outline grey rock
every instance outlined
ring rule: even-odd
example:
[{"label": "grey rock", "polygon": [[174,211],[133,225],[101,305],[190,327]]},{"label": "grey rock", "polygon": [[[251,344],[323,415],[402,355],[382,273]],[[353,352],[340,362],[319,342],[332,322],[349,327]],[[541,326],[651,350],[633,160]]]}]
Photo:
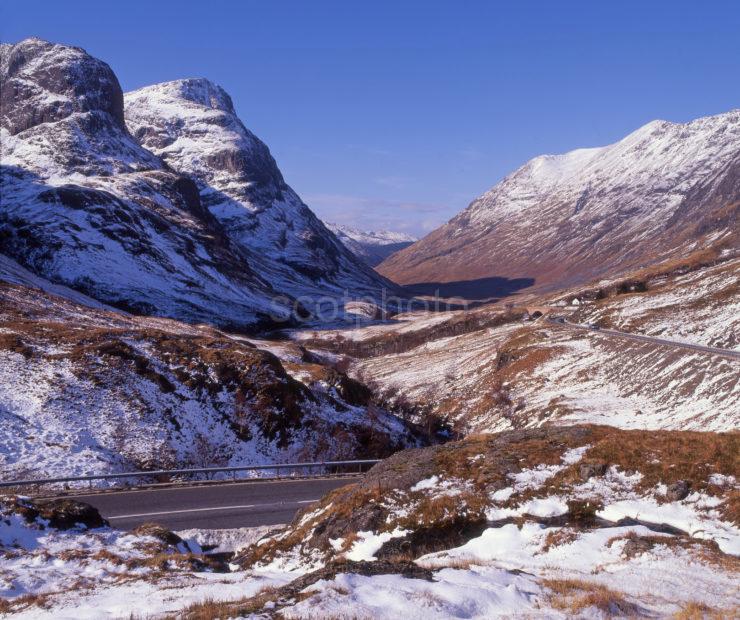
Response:
[{"label": "grey rock", "polygon": [[606,472],[608,468],[608,463],[584,463],[579,466],[579,475],[583,481],[588,481],[590,478],[603,476]]},{"label": "grey rock", "polygon": [[668,501],[680,501],[687,497],[690,492],[691,486],[689,482],[684,480],[680,480],[668,486],[665,496]]}]

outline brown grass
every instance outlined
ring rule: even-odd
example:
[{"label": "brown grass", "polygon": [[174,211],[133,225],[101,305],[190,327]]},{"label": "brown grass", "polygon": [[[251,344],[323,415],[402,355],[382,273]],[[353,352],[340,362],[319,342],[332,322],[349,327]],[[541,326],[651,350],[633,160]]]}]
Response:
[{"label": "brown grass", "polygon": [[118,565],[125,564],[125,560],[119,556],[103,548],[90,557],[91,559],[99,561],[106,561]]},{"label": "brown grass", "polygon": [[201,602],[193,604],[183,609],[175,615],[168,618],[168,620],[213,620],[229,618],[257,613],[262,610],[267,603],[273,601],[279,594],[279,589],[269,586],[261,589],[253,596],[233,601],[216,601],[212,599],[207,599]]},{"label": "brown grass", "polygon": [[465,492],[455,496],[447,495],[434,496],[427,495],[423,497],[414,513],[393,521],[389,526],[393,529],[397,527],[412,529],[418,529],[431,526],[442,527],[447,523],[459,520],[461,511],[465,513],[467,521],[481,521],[485,519],[485,510],[488,504],[486,496],[482,493],[474,492]]},{"label": "brown grass", "polygon": [[546,554],[551,549],[560,546],[566,545],[576,541],[579,537],[580,533],[578,530],[570,528],[560,528],[558,529],[551,529],[545,538],[541,552]]},{"label": "brown grass", "polygon": [[0,613],[6,614],[18,612],[33,607],[38,607],[43,608],[47,607],[48,601],[50,594],[27,594],[13,598],[0,598]]},{"label": "brown grass", "polygon": [[[126,566],[131,569],[144,568],[150,569],[156,573],[164,573],[170,571],[196,571],[211,570],[214,572],[222,572],[222,564],[210,556],[190,553],[174,553],[162,552],[148,557],[140,558],[136,558],[125,561]],[[103,558],[108,559],[108,554],[104,553]]]},{"label": "brown grass", "polygon": [[636,615],[639,610],[636,605],[627,601],[624,595],[605,586],[585,581],[572,579],[547,579],[542,582],[552,593],[549,598],[550,605],[557,609],[572,613],[578,613],[593,606],[604,613],[611,615]]},{"label": "brown grass", "polygon": [[449,568],[463,570],[468,570],[473,567],[479,566],[483,566],[486,564],[482,560],[466,557],[452,557],[438,556],[431,562],[425,562],[421,561],[418,563],[424,567],[436,570],[443,568]]},{"label": "brown grass", "polygon": [[[376,467],[363,481],[334,491],[321,500],[320,505],[328,510],[299,527],[297,518],[285,539],[254,547],[239,560],[243,567],[270,560],[289,550],[317,550],[331,558],[337,554],[328,545],[328,538],[344,537],[349,546],[357,529],[372,529],[377,532],[390,531],[398,527],[412,531],[403,540],[395,539],[380,551],[388,557],[413,560],[424,551],[440,551],[464,544],[465,538],[455,537],[453,530],[470,535],[479,523],[484,523],[490,492],[510,485],[509,474],[540,465],[562,464],[561,457],[566,450],[587,444],[592,446],[580,462],[567,467],[549,480],[543,487],[514,494],[504,505],[513,506],[544,494],[561,494],[567,497],[573,486],[582,483],[580,465],[589,463],[613,465],[625,472],[639,471],[644,475],[636,490],[648,493],[660,482],[667,484],[680,480],[690,480],[692,488],[727,498],[718,508],[727,520],[738,514],[740,494],[707,484],[712,472],[738,476],[738,433],[710,433],[679,431],[627,431],[604,426],[587,425],[575,427],[551,427],[472,436],[462,441],[399,454]],[[445,479],[457,478],[466,482],[469,488],[456,496],[410,492],[411,484],[435,474]],[[600,503],[586,499],[570,502],[566,520],[577,529],[592,525]],[[705,544],[701,549],[706,560],[731,568],[732,562]],[[399,516],[383,505],[394,500],[413,509],[406,516]],[[546,546],[565,544],[572,534],[562,533],[551,537]],[[313,538],[305,540],[312,530]]]},{"label": "brown grass", "polygon": [[682,609],[673,615],[673,620],[731,620],[740,618],[740,608],[736,607],[731,609],[722,609],[712,608],[702,603],[692,601],[685,604]]},{"label": "brown grass", "polygon": [[[708,477],[713,473],[722,473],[740,478],[740,432],[715,433],[684,431],[621,431],[600,427],[598,433],[601,437],[587,454],[584,462],[607,462],[626,472],[639,472],[644,475],[637,487],[646,491],[659,483],[670,484],[680,480],[690,481],[693,489],[715,494],[720,490],[708,484]],[[727,493],[727,500],[719,508],[724,518],[740,524],[740,492]]]},{"label": "brown grass", "polygon": [[715,541],[691,538],[687,536],[640,535],[634,532],[630,532],[624,535],[612,537],[606,543],[608,547],[619,541],[634,541],[634,546],[627,545],[622,555],[627,559],[631,559],[644,552],[649,552],[654,546],[662,546],[675,550],[684,550],[692,552],[692,557],[699,561],[713,566],[727,572],[734,573],[740,573],[740,557],[723,553]]}]

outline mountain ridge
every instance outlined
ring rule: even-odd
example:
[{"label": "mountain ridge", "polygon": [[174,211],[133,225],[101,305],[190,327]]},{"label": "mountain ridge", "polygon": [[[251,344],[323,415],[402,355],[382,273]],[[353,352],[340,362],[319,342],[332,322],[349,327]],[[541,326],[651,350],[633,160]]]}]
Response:
[{"label": "mountain ridge", "polygon": [[377,268],[380,273],[404,285],[428,281],[432,277],[443,282],[461,281],[492,276],[536,278],[535,286],[567,286],[670,257],[708,243],[732,242],[736,228],[740,190],[740,109],[680,124],[654,120],[612,145],[571,151],[562,155],[544,155],[533,158],[475,200],[458,215],[420,241],[389,258]]},{"label": "mountain ridge", "polygon": [[[176,104],[173,124],[144,126],[126,119],[124,94],[112,68],[81,49],[33,38],[0,47],[2,122],[2,153],[0,223],[1,251],[38,276],[123,310],[250,331],[302,321],[323,303],[340,309],[351,298],[381,297],[383,289],[398,290],[348,251],[287,185],[268,148],[239,121],[228,93],[206,79],[173,81],[183,93],[168,103]],[[194,156],[184,163],[165,148],[183,137],[179,146],[195,137]],[[134,120],[167,118],[162,108],[147,111],[138,104]],[[208,151],[209,139],[217,141],[220,147]]]},{"label": "mountain ridge", "polygon": [[402,249],[415,242],[417,238],[405,233],[384,230],[370,231],[364,231],[351,227],[329,222],[324,223],[349,250],[359,257],[372,267],[376,266],[393,253]]}]

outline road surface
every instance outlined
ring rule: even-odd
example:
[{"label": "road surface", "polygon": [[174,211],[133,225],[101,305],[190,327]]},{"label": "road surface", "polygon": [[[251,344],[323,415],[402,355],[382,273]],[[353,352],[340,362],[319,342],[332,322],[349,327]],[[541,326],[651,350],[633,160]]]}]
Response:
[{"label": "road surface", "polygon": [[290,481],[270,481],[188,487],[139,490],[83,495],[75,495],[73,499],[93,505],[115,528],[130,529],[147,522],[157,522],[172,530],[196,528],[220,529],[289,523],[298,510],[319,499],[333,489],[352,483],[353,479],[309,479]]},{"label": "road surface", "polygon": [[731,359],[740,360],[740,352],[732,350],[706,346],[695,344],[653,337],[610,329],[595,329],[585,325],[565,321],[563,322],[551,318],[547,321],[554,325],[574,329],[588,331],[608,336],[612,336],[634,341],[643,342],[684,349],[717,355]]}]

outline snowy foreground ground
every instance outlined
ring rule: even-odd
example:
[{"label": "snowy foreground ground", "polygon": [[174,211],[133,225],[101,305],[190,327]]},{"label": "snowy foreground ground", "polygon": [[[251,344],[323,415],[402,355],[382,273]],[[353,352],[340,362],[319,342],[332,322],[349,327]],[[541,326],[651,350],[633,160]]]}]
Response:
[{"label": "snowy foreground ground", "polygon": [[[528,431],[478,437],[444,446],[410,451],[391,457],[359,483],[338,489],[308,509],[286,528],[179,532],[180,536],[152,527],[128,533],[104,527],[61,530],[49,526],[49,518],[22,516],[26,500],[5,501],[0,523],[0,610],[17,618],[250,617],[306,618],[675,617],[734,617],[739,609],[740,530],[738,526],[737,437],[733,434],[619,431],[605,427],[573,427],[545,432]],[[202,554],[203,549],[236,553],[225,562]],[[639,468],[628,465],[637,453],[644,456]]]}]

